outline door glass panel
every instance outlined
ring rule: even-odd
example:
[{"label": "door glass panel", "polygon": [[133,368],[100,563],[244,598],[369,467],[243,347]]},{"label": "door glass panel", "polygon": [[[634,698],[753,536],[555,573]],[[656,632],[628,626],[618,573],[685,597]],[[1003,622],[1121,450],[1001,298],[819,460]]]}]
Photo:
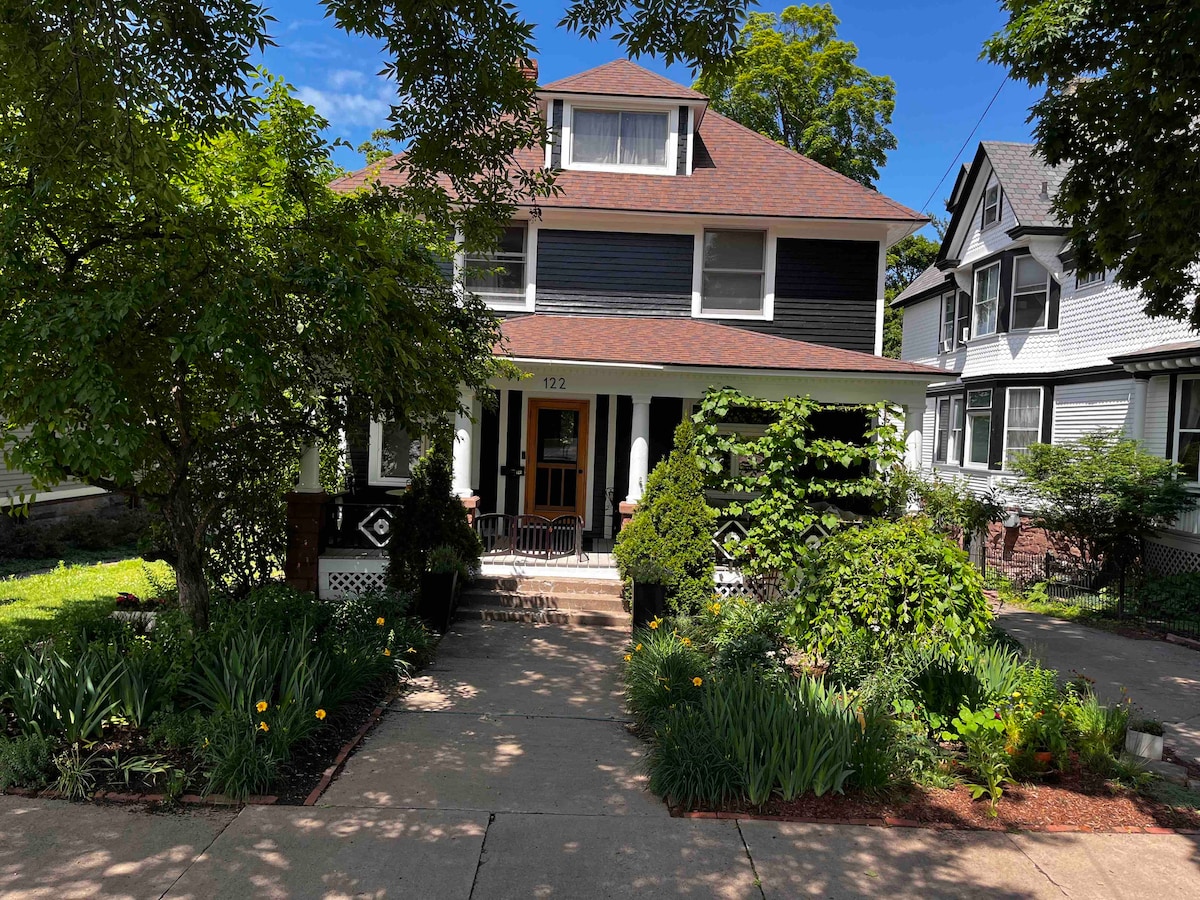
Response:
[{"label": "door glass panel", "polygon": [[578,460],[579,418],[579,410],[539,409],[537,424],[538,445],[537,450],[537,461],[545,463],[575,464]]}]

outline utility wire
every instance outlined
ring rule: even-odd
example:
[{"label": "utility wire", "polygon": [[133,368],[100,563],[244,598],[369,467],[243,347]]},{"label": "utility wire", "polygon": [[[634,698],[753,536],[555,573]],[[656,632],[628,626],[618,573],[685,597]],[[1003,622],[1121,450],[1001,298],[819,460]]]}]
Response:
[{"label": "utility wire", "polygon": [[925,210],[959,159],[994,104],[1004,86],[1010,78],[1007,73],[990,100],[958,151],[922,206],[921,211]]}]

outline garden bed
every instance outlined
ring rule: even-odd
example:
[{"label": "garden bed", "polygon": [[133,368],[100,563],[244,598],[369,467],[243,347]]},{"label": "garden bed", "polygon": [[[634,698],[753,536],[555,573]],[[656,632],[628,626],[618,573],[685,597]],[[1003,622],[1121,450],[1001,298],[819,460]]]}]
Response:
[{"label": "garden bed", "polygon": [[[757,809],[744,804],[700,812],[748,818],[767,817],[790,821],[825,821],[999,830],[1063,830],[1119,831],[1161,828],[1200,830],[1200,810],[1174,807],[1092,774],[1080,772],[1063,774],[1052,780],[1007,786],[995,818],[989,816],[986,803],[973,800],[966,784],[947,789],[913,787],[876,798],[856,792],[843,795],[805,796],[788,803],[772,801]],[[672,815],[690,815],[673,808]]]}]

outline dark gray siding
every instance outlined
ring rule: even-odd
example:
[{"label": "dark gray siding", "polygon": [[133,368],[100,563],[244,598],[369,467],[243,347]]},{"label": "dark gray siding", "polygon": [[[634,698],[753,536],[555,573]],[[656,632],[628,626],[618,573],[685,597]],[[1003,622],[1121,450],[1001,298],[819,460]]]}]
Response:
[{"label": "dark gray siding", "polygon": [[878,280],[879,248],[878,242],[780,238],[777,243],[774,320],[770,322],[724,320],[724,324],[840,348],[870,353],[874,352]]},{"label": "dark gray siding", "polygon": [[691,294],[694,238],[690,235],[599,232],[538,229],[536,277],[538,313],[555,314],[651,316],[687,316],[691,314]]}]

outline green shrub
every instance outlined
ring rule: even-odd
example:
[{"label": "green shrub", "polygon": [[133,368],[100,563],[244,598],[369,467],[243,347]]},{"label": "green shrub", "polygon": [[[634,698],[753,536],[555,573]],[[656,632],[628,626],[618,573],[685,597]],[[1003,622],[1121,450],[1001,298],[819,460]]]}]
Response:
[{"label": "green shrub", "polygon": [[160,745],[178,750],[191,748],[202,740],[201,733],[207,725],[207,721],[201,712],[194,709],[163,711],[152,717],[147,734],[148,741],[154,745]]},{"label": "green shrub", "polygon": [[650,790],[671,804],[690,810],[698,806],[718,808],[741,797],[745,791],[740,770],[731,758],[728,748],[711,730],[707,716],[693,704],[668,710],[656,731],[646,759]]},{"label": "green shrub", "polygon": [[683,612],[695,612],[712,599],[714,570],[712,539],[716,516],[705,500],[703,473],[693,445],[694,435],[691,423],[685,422],[677,426],[673,450],[648,476],[643,495],[631,520],[619,534],[613,552],[624,577],[667,586],[667,599],[673,609]]},{"label": "green shrub", "polygon": [[695,647],[713,660],[714,670],[755,668],[764,671],[780,669],[786,652],[782,635],[784,621],[788,610],[785,604],[778,602],[760,602],[743,598],[732,598],[705,603],[694,615],[677,617],[676,622],[680,632],[692,640]]},{"label": "green shrub", "polygon": [[1112,772],[1123,745],[1129,721],[1129,709],[1124,705],[1105,706],[1090,690],[1082,693],[1074,692],[1070,702],[1066,706],[1070,736],[1084,766],[1098,774],[1107,775]]},{"label": "green shrub", "polygon": [[27,650],[6,672],[6,682],[0,694],[6,698],[23,733],[46,737],[58,737],[69,744],[101,738],[104,721],[117,709],[120,701],[115,689],[122,670],[119,664],[112,664],[102,652],[90,649],[71,662],[52,649],[45,648],[35,653]]},{"label": "green shrub", "polygon": [[991,613],[982,591],[981,576],[958,547],[931,529],[926,519],[914,518],[895,522],[876,520],[857,528],[845,528],[826,539],[803,567],[800,594],[790,624],[797,643],[830,659],[834,656],[840,643],[864,630],[874,635],[878,645],[886,652],[893,652],[918,639],[931,642],[942,655],[952,655],[988,634]]},{"label": "green shrub", "polygon": [[449,447],[439,441],[414,465],[408,491],[400,498],[393,520],[393,532],[389,547],[388,583],[393,589],[411,592],[419,591],[421,575],[429,571],[429,556],[436,547],[451,547],[470,572],[476,572],[483,545],[468,520],[466,509],[452,491],[452,473]]},{"label": "green shrub", "polygon": [[641,728],[652,729],[671,710],[701,697],[706,667],[705,657],[676,634],[660,626],[636,631],[626,656],[625,679],[625,694],[628,707]]},{"label": "green shrub", "polygon": [[250,795],[266,793],[277,774],[281,760],[277,754],[275,744],[270,735],[244,716],[221,714],[210,719],[203,730],[198,750],[207,777],[203,790],[204,794],[219,793],[241,801]]},{"label": "green shrub", "polygon": [[1138,611],[1143,615],[1172,619],[1200,618],[1200,572],[1188,572],[1149,580],[1137,594]]},{"label": "green shrub", "polygon": [[53,744],[48,738],[34,734],[10,738],[0,737],[0,791],[16,786],[26,788],[38,789],[46,787],[54,771]]}]

